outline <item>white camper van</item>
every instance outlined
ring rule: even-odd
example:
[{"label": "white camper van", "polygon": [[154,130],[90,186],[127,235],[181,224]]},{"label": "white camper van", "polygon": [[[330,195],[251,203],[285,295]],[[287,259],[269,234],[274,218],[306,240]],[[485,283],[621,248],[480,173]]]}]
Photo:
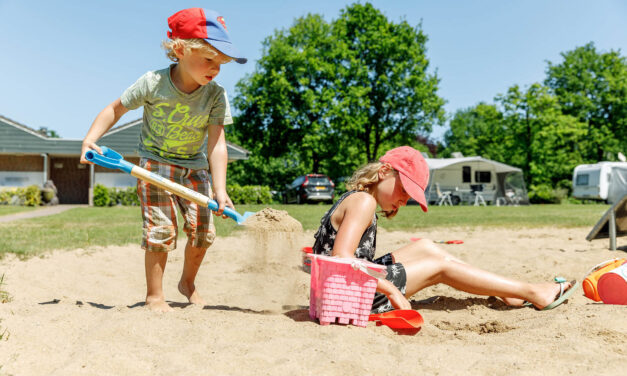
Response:
[{"label": "white camper van", "polygon": [[575,167],[572,180],[573,188],[573,197],[580,199],[603,200],[609,203],[613,203],[627,193],[627,162],[609,162],[605,161],[594,164],[585,164]]},{"label": "white camper van", "polygon": [[430,204],[437,203],[442,193],[446,192],[451,198],[451,203],[455,205],[461,203],[472,203],[478,191],[485,202],[494,204],[512,202],[516,204],[528,204],[529,201],[521,169],[477,156],[471,157],[439,158],[426,158],[430,173],[429,185],[425,193],[427,199]]}]

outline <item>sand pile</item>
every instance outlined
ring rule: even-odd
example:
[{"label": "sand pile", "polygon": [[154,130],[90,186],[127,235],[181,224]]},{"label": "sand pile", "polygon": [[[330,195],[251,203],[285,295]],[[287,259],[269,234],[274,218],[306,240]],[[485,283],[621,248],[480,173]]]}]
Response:
[{"label": "sand pile", "polygon": [[264,208],[247,219],[244,224],[247,229],[255,231],[266,232],[302,232],[303,230],[301,223],[289,215],[286,211],[269,208]]},{"label": "sand pile", "polygon": [[254,268],[264,268],[270,266],[274,263],[286,264],[284,263],[298,265],[300,255],[299,248],[302,242],[303,229],[301,223],[292,217],[285,211],[268,208],[264,208],[247,219],[244,223],[244,227],[253,243],[251,248],[257,256],[255,258],[257,262]]}]

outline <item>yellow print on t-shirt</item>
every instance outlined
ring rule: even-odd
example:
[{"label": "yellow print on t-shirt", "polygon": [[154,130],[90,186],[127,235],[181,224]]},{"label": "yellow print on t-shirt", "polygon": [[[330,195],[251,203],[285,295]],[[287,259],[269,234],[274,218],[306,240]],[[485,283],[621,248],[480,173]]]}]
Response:
[{"label": "yellow print on t-shirt", "polygon": [[[190,107],[180,103],[172,104],[165,102],[154,106],[149,126],[151,133],[156,137],[162,137],[168,140],[176,141],[177,144],[193,143],[201,141],[205,132],[205,128],[210,115],[202,115],[190,116]],[[196,150],[199,146],[190,148]],[[167,141],[164,145],[168,145]]]}]

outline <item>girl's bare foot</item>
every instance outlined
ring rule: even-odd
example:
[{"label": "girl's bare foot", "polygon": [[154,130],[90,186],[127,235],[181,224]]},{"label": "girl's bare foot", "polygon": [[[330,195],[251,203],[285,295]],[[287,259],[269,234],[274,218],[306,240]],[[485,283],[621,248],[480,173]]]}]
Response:
[{"label": "girl's bare foot", "polygon": [[205,301],[202,298],[198,293],[193,283],[191,284],[185,283],[181,280],[178,285],[179,292],[188,298],[188,301],[193,304],[204,305]]},{"label": "girl's bare foot", "polygon": [[509,306],[516,307],[522,307],[525,302],[523,299],[507,297],[500,297],[500,298],[503,302]]},{"label": "girl's bare foot", "polygon": [[[534,299],[532,302],[536,308],[540,309],[544,308],[555,301],[559,297],[561,286],[560,288],[560,283],[544,283],[538,285],[537,299]],[[569,282],[563,282],[562,284],[564,291],[564,293],[572,287],[572,284]]]},{"label": "girl's bare foot", "polygon": [[151,310],[153,311],[160,312],[169,312],[173,311],[172,307],[169,306],[165,301],[163,297],[147,297],[146,299],[145,306]]}]

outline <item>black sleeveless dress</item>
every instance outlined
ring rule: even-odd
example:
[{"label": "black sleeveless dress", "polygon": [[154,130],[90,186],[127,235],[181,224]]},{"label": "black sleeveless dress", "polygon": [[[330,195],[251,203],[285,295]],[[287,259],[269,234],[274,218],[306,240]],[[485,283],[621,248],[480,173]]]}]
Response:
[{"label": "black sleeveless dress", "polygon": [[[375,213],[371,224],[365,231],[361,238],[358,246],[355,252],[355,257],[362,258],[380,265],[386,265],[387,273],[386,279],[391,282],[405,295],[407,278],[405,269],[401,263],[394,263],[391,252],[377,259],[374,258],[376,246],[377,217]],[[316,240],[312,248],[315,254],[323,254],[331,257],[337,231],[333,226],[331,222],[331,216],[342,201],[350,195],[359,191],[350,191],[341,196],[338,200],[322,218],[320,227],[314,236]],[[381,313],[395,309],[385,295],[380,293],[375,293],[373,304],[371,311],[373,313]]]}]

